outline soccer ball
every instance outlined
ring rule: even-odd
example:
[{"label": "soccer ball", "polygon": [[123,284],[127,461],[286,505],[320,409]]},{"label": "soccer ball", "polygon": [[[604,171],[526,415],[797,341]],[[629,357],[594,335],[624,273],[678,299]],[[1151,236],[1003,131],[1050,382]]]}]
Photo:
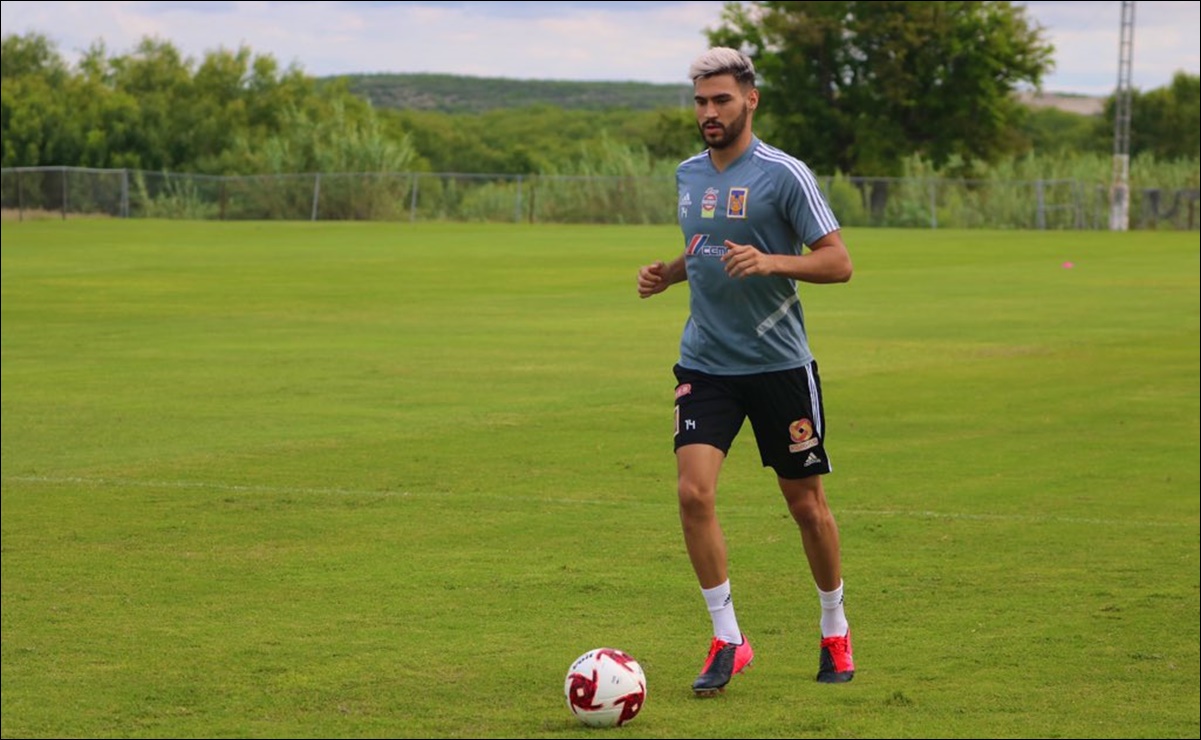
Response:
[{"label": "soccer ball", "polygon": [[645,675],[639,663],[625,651],[609,648],[597,648],[584,653],[571,664],[566,676],[564,690],[568,708],[583,724],[594,727],[608,727],[621,726],[631,721],[643,707],[647,692]]}]

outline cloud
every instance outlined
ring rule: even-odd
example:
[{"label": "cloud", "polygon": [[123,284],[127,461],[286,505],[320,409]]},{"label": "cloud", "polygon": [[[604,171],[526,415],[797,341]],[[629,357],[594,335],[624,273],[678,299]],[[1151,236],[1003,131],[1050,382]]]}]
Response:
[{"label": "cloud", "polygon": [[[49,36],[69,61],[100,40],[112,54],[127,53],[147,36],[169,42],[187,56],[200,60],[208,51],[245,47],[316,76],[363,73],[440,73],[516,79],[631,80],[659,83],[685,83],[688,64],[707,47],[706,30],[718,26],[725,2],[603,2],[4,2],[0,7],[4,35],[37,32]],[[1026,2],[1029,17],[1042,25],[1056,49],[1056,68],[1042,86],[1048,91],[1109,95],[1117,82],[1121,2]],[[1178,69],[1198,75],[1201,20],[1201,2],[1137,2],[1133,51],[1133,84],[1147,90],[1167,84]]]},{"label": "cloud", "polygon": [[[1122,8],[1122,2],[1026,2],[1028,15],[1041,25],[1056,48],[1054,73],[1043,83],[1046,90],[1107,95],[1115,91],[1118,81]],[[1155,2],[1141,1],[1135,3],[1131,55],[1132,86],[1145,90],[1167,85],[1176,72],[1183,71],[1196,75],[1201,69],[1201,2]]]}]

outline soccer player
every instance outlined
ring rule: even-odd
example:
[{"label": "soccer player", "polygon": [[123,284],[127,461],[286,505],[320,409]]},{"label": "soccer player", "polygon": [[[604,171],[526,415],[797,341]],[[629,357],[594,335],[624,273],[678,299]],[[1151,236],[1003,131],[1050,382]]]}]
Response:
[{"label": "soccer player", "polygon": [[692,688],[698,697],[715,694],[750,663],[755,654],[736,617],[728,574],[726,542],[716,514],[716,493],[721,466],[744,421],[749,418],[763,466],[772,468],[792,518],[796,522],[821,605],[818,682],[850,682],[854,673],[849,625],[844,611],[839,532],[823,488],[823,476],[831,471],[818,367],[809,345],[797,283],[843,283],[852,277],[852,264],[837,221],[807,165],[756,137],[751,126],[760,99],[752,60],[740,51],[719,46],[700,55],[691,66],[697,124],[707,149],[677,166],[678,220],[683,233],[684,252],[670,262],[657,261],[638,269],[637,292],[644,299],[687,280],[691,300],[675,367],[675,447],[679,514],[686,548],[712,622],[713,634],[708,655]]}]

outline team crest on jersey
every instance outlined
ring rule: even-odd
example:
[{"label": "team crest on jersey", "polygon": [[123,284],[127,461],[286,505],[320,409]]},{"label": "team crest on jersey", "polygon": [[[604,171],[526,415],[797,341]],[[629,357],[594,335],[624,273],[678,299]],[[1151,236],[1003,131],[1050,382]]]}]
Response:
[{"label": "team crest on jersey", "polygon": [[706,189],[702,201],[702,209],[701,218],[714,219],[718,200],[719,189],[710,187]]},{"label": "team crest on jersey", "polygon": [[745,187],[734,187],[729,190],[727,205],[727,210],[726,217],[732,219],[745,219],[747,216],[747,201],[749,188]]},{"label": "team crest on jersey", "polygon": [[820,443],[820,439],[814,436],[814,430],[812,422],[807,418],[802,418],[791,423],[789,427],[789,434],[792,442],[789,446],[789,451],[794,453],[803,451],[816,446]]}]

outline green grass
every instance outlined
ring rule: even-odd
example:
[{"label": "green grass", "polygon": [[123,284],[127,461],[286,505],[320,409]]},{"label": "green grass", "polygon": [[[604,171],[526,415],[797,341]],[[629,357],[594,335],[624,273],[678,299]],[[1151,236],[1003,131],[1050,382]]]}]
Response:
[{"label": "green grass", "polygon": [[815,684],[818,605],[796,532],[747,432],[735,443],[718,493],[740,622],[756,643],[756,666],[717,700],[694,700],[689,688],[707,646],[710,624],[679,535],[671,449],[672,365],[687,307],[686,287],[641,302],[633,284],[638,264],[679,251],[675,228],[450,225],[73,221],[5,224],[2,248],[2,736],[15,737],[596,737],[567,712],[561,686],[570,661],[590,647],[617,646],[638,657],[648,675],[649,697],[640,717],[612,735],[647,737],[1199,737],[1199,259],[1196,233],[848,231],[857,273],[849,285],[801,287],[824,383],[834,469],[826,485],[842,531],[848,614],[855,629],[857,678],[844,687]]}]

